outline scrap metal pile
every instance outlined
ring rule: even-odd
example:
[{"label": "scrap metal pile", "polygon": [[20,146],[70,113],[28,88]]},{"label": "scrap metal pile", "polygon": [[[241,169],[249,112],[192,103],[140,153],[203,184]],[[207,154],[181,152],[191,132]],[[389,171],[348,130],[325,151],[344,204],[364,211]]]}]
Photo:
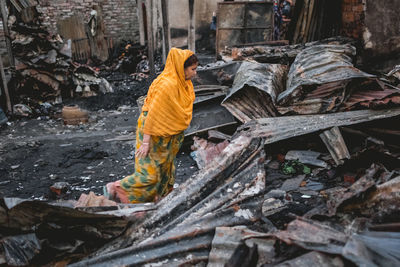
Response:
[{"label": "scrap metal pile", "polygon": [[[396,71],[391,72],[384,80],[356,69],[351,60],[356,50],[349,44],[324,44],[306,47],[300,51],[291,65],[245,62],[237,62],[198,70],[196,93],[199,97],[194,108],[194,122],[186,136],[208,130],[209,140],[196,139],[194,147],[201,170],[156,204],[76,208],[55,206],[35,201],[16,203],[9,199],[4,199],[0,209],[0,223],[4,233],[1,243],[0,260],[11,265],[20,260],[21,264],[59,262],[70,263],[74,266],[345,266],[399,266],[400,228],[400,148],[398,144],[400,111],[398,81],[390,82],[389,76],[396,80]],[[216,131],[234,125],[227,112],[242,122],[233,135]],[[55,249],[58,253],[50,259],[43,260],[46,253]],[[20,238],[33,245],[22,248],[18,246]],[[227,119],[221,124],[215,117]],[[212,144],[216,139],[224,142]],[[67,238],[61,233],[69,233]]]},{"label": "scrap metal pile", "polygon": [[14,16],[10,16],[12,46],[16,61],[16,70],[13,81],[15,90],[15,94],[19,99],[13,102],[27,104],[34,108],[38,103],[47,102],[52,104],[62,102],[62,97],[87,96],[91,96],[101,93],[112,92],[112,88],[108,82],[103,78],[98,77],[97,71],[86,65],[82,65],[72,61],[71,56],[71,40],[65,41],[58,35],[52,36],[41,23],[38,12],[35,6],[24,10],[19,21]]}]

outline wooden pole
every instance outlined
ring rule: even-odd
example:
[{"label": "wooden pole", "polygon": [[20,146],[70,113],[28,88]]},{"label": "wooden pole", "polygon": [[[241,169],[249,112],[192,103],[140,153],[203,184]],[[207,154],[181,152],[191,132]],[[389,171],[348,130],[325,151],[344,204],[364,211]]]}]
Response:
[{"label": "wooden pole", "polygon": [[153,0],[146,0],[147,28],[147,37],[148,55],[150,71],[150,75],[153,76],[155,75],[154,54],[154,47],[153,26],[153,22],[152,24],[153,18]]},{"label": "wooden pole", "polygon": [[3,26],[5,37],[9,60],[11,67],[15,68],[15,63],[14,58],[12,52],[10,37],[10,33],[8,27],[8,18],[6,10],[6,0],[0,0],[0,6],[3,24]]},{"label": "wooden pole", "polygon": [[144,46],[145,44],[145,28],[144,21],[143,4],[143,0],[138,0],[137,3],[137,10],[139,22],[139,31],[140,45]]},{"label": "wooden pole", "polygon": [[8,112],[12,114],[12,107],[9,94],[6,77],[5,75],[3,63],[1,55],[0,57],[0,72],[3,84],[4,91],[5,93],[7,106]]},{"label": "wooden pole", "polygon": [[194,4],[194,0],[189,0],[189,17],[188,36],[188,49],[194,52],[195,52],[195,23]]},{"label": "wooden pole", "polygon": [[164,50],[165,52],[163,56],[163,62],[165,63],[167,55],[170,49],[171,40],[169,23],[168,6],[168,1],[166,0],[161,0],[162,13],[163,25],[163,40]]}]

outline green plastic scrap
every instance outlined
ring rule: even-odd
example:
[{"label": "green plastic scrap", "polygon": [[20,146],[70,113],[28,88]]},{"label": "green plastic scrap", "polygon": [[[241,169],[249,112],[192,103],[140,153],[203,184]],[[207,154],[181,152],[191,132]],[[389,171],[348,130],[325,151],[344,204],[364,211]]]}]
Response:
[{"label": "green plastic scrap", "polygon": [[290,160],[284,162],[282,168],[283,173],[287,175],[292,174],[301,174],[299,173],[305,174],[309,174],[311,173],[311,169],[307,166],[297,160]]}]

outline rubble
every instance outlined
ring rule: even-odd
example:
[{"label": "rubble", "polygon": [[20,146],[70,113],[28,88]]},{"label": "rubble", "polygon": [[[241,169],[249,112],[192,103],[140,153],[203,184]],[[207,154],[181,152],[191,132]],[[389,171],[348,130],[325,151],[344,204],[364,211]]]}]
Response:
[{"label": "rubble", "polygon": [[[284,40],[267,46],[249,42],[255,32],[251,31],[243,43],[222,50],[222,58],[233,62],[218,62],[199,68],[198,75],[194,80],[196,97],[191,126],[185,131],[185,145],[192,144],[194,162],[184,168],[177,162],[177,171],[183,179],[174,185],[174,190],[156,203],[134,204],[120,204],[96,194],[107,179],[120,179],[132,168],[135,122],[145,97],[132,97],[139,107],[119,104],[109,114],[109,120],[119,122],[106,126],[99,110],[97,122],[89,121],[88,113],[75,106],[64,105],[62,116],[55,122],[47,121],[36,132],[42,132],[34,137],[22,128],[27,122],[18,122],[22,135],[15,136],[12,129],[4,135],[5,143],[0,144],[1,161],[6,163],[0,170],[7,178],[0,186],[12,184],[20,191],[29,187],[19,176],[24,171],[33,175],[48,164],[48,169],[63,168],[41,178],[55,195],[56,202],[0,198],[0,264],[15,265],[129,266],[384,266],[399,266],[400,258],[396,253],[400,244],[399,228],[400,148],[398,144],[400,111],[399,66],[384,76],[364,72],[357,63],[356,42],[345,38],[333,38],[307,43],[281,46]],[[19,115],[28,117],[39,109],[49,110],[64,97],[93,96],[114,91],[108,81],[99,76],[99,69],[71,61],[71,42],[49,34],[37,20],[30,23],[17,21],[13,25],[14,48],[17,59],[16,82],[18,97],[32,99],[14,106]],[[329,10],[319,1],[307,0],[296,8],[296,23],[292,25],[293,40],[302,42],[320,39],[340,30]],[[142,46],[123,44],[117,60],[109,62],[107,78],[126,87],[126,78],[130,81],[147,79],[150,67]],[[42,154],[46,146],[56,146],[58,151],[46,158],[40,157],[33,162],[13,162],[14,154]],[[244,16],[258,16],[248,23],[269,19],[270,10],[260,15],[259,9]],[[77,201],[65,200],[72,192],[83,192]],[[116,160],[112,156],[125,148],[124,158]],[[247,2],[246,10],[252,10],[257,6]],[[126,75],[113,75],[114,70],[124,71]],[[268,34],[269,26],[261,25],[260,29]],[[84,138],[94,139],[84,144],[80,140]],[[231,9],[242,12],[238,4]],[[122,165],[118,172],[110,167]],[[77,168],[73,178],[67,174]],[[66,115],[71,107],[76,113]],[[104,101],[113,104],[113,97]]]},{"label": "rubble", "polygon": [[24,200],[13,198],[2,198],[0,208],[0,223],[2,230],[2,235],[0,255],[0,259],[4,259],[4,264],[15,266],[25,266],[33,263],[37,260],[37,255],[47,255],[47,262],[56,261],[61,259],[69,261],[75,257],[67,258],[72,255],[77,255],[83,251],[88,250],[92,250],[122,233],[128,224],[127,220],[121,217],[89,213],[77,210],[70,207],[44,203],[45,202]]},{"label": "rubble", "polygon": [[253,60],[260,63],[281,64],[292,64],[298,54],[305,49],[312,46],[317,45],[329,44],[334,45],[353,44],[355,41],[349,38],[339,37],[333,37],[312,42],[294,44],[290,45],[277,45],[279,46],[266,45],[246,46],[238,48],[226,47],[221,53],[223,58],[228,62],[232,61]]},{"label": "rubble", "polygon": [[[61,103],[63,97],[86,96],[92,96],[101,93],[105,93],[114,92],[109,83],[103,78],[99,78],[97,72],[88,66],[82,65],[72,61],[71,56],[71,40],[62,40],[59,35],[53,36],[48,32],[37,17],[35,19],[28,23],[16,20],[12,26],[12,43],[14,54],[16,58],[16,72],[13,78],[18,101],[26,102],[27,97],[31,102],[38,103],[46,101],[50,103]],[[25,103],[31,106],[32,103]],[[36,11],[36,16],[40,14]]]},{"label": "rubble", "polygon": [[350,155],[346,145],[340,132],[339,128],[335,126],[331,130],[327,130],[320,134],[321,139],[323,140],[336,164],[337,165],[343,164],[344,163],[343,159],[350,159]]}]

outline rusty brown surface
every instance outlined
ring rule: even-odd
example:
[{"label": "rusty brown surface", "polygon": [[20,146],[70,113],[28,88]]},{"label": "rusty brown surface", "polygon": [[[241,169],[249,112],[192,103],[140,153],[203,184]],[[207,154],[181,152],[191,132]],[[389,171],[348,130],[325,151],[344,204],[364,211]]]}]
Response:
[{"label": "rusty brown surface", "polygon": [[383,90],[361,90],[354,93],[345,101],[343,105],[344,105],[343,110],[349,110],[354,109],[359,107],[366,108],[378,108],[388,106],[394,106],[400,104],[400,89],[398,88],[394,89],[386,88]]},{"label": "rusty brown surface", "polygon": [[287,68],[285,65],[275,64],[263,64],[259,63],[243,62],[236,75],[234,82],[230,91],[222,103],[237,119],[244,123],[254,119],[266,117],[276,116],[277,112],[275,106],[277,96],[284,90],[284,81],[286,78]]}]

